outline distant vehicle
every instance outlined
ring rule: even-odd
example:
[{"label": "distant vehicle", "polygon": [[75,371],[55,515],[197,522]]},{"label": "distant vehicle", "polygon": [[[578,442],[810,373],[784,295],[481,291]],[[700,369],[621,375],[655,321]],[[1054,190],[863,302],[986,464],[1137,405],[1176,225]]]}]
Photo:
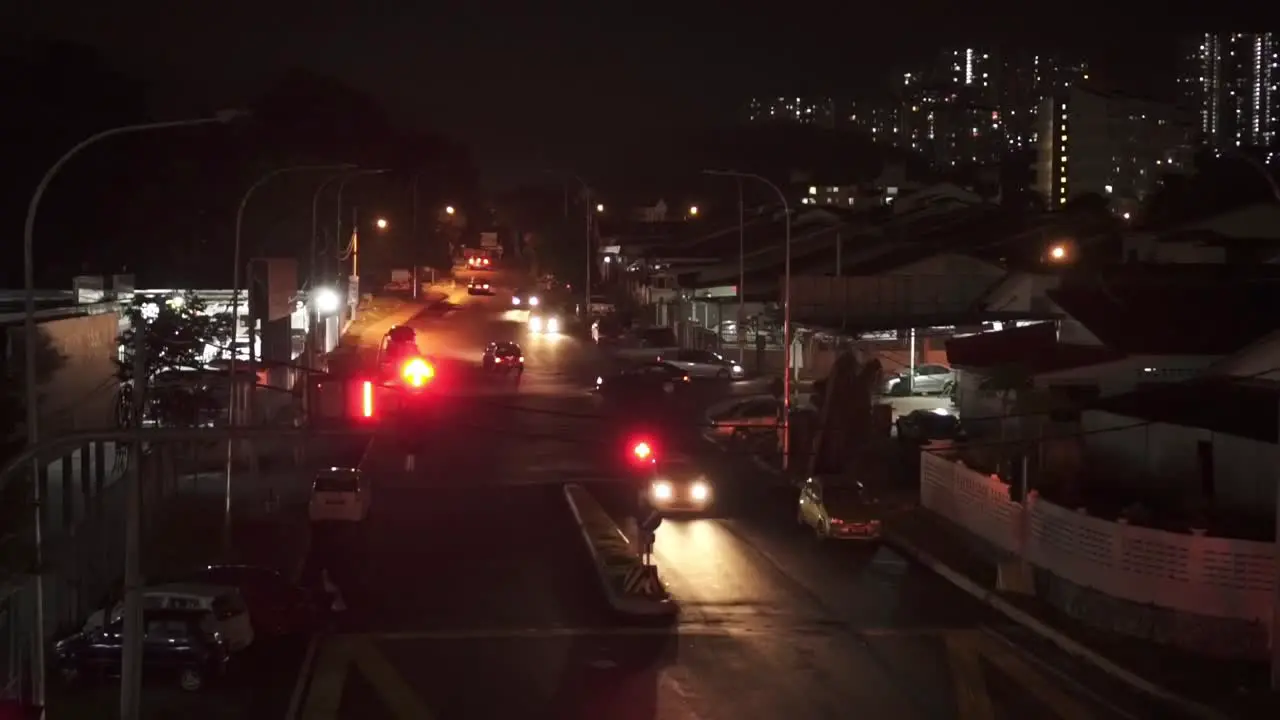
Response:
[{"label": "distant vehicle", "polygon": [[[914,375],[909,370],[892,376],[885,381],[884,394],[889,395],[928,394],[947,394],[953,390],[955,383],[955,375],[951,368],[938,364],[923,364],[915,367]],[[910,377],[911,383],[907,383]]]},{"label": "distant vehicle", "polygon": [[622,371],[609,377],[598,376],[596,380],[596,391],[607,397],[616,396],[638,396],[669,395],[677,393],[690,385],[690,376],[686,371],[669,363],[658,361],[652,361]]},{"label": "distant vehicle", "polygon": [[467,265],[469,269],[476,270],[491,270],[493,259],[486,253],[482,254],[473,254],[467,258]]},{"label": "distant vehicle", "polygon": [[491,287],[490,283],[473,278],[469,281],[467,290],[469,295],[483,295],[490,296],[495,294]]},{"label": "distant vehicle", "polygon": [[897,436],[900,440],[924,443],[931,440],[948,439],[961,439],[965,434],[958,418],[945,408],[915,410],[899,417],[895,424]]},{"label": "distant vehicle", "polygon": [[527,308],[534,308],[540,306],[541,300],[538,294],[522,289],[517,289],[512,298],[512,305],[516,307]]},{"label": "distant vehicle", "polygon": [[531,333],[538,334],[559,334],[563,329],[563,324],[560,316],[556,313],[544,309],[533,312],[528,319],[527,324],[528,329]]},{"label": "distant vehicle", "polygon": [[779,399],[767,396],[761,396],[746,399],[719,410],[708,413],[707,422],[714,434],[722,437],[727,436],[737,440],[744,440],[753,435],[774,431],[778,426],[781,408],[781,403]]},{"label": "distant vehicle", "polygon": [[516,371],[521,374],[524,370],[524,353],[518,344],[511,342],[490,342],[486,348],[483,360],[483,368],[487,371],[500,370],[506,372]]},{"label": "distant vehicle", "polygon": [[[673,329],[668,327],[653,327],[616,336],[616,340],[609,343],[610,351],[617,357],[634,359],[668,357],[673,356],[681,350],[678,340]],[[602,324],[602,335],[606,333]]]},{"label": "distant vehicle", "polygon": [[370,484],[359,469],[334,467],[318,471],[314,481],[308,514],[311,522],[331,522],[360,523],[366,521],[370,516],[372,501]]},{"label": "distant vehicle", "polygon": [[666,355],[659,358],[687,371],[694,378],[741,379],[745,376],[745,371],[742,366],[725,358],[717,353],[705,350],[681,349],[671,355]]},{"label": "distant vehicle", "polygon": [[255,632],[278,636],[309,632],[316,629],[323,615],[322,607],[308,590],[291,582],[275,569],[250,565],[210,565],[184,579],[185,582],[234,587],[238,589],[244,599]]},{"label": "distant vehicle", "polygon": [[[247,607],[244,599],[236,587],[187,583],[169,583],[161,585],[150,586],[143,589],[143,604],[145,609],[195,611],[211,613],[216,623],[216,628],[225,641],[230,652],[238,652],[246,649],[254,642],[255,636]],[[84,626],[85,632],[104,627],[104,615],[102,609],[91,614]],[[124,604],[121,600],[112,608],[111,621],[116,621],[124,615]]]},{"label": "distant vehicle", "polygon": [[658,511],[665,513],[686,512],[702,512],[708,509],[713,501],[712,484],[704,472],[689,458],[678,457],[666,459],[659,459],[655,464],[654,477],[642,500]]},{"label": "distant vehicle", "polygon": [[878,540],[881,536],[883,510],[878,499],[860,482],[843,479],[810,477],[802,486],[798,501],[797,522],[813,530],[818,540],[835,539],[869,541]]},{"label": "distant vehicle", "polygon": [[[150,678],[162,675],[176,676],[180,687],[187,691],[197,691],[204,687],[209,679],[223,675],[230,655],[212,613],[201,610],[143,609],[142,663],[144,675]],[[107,625],[73,634],[55,643],[53,650],[53,665],[64,680],[70,682],[120,675],[123,663],[124,637],[123,618],[118,618]]]}]

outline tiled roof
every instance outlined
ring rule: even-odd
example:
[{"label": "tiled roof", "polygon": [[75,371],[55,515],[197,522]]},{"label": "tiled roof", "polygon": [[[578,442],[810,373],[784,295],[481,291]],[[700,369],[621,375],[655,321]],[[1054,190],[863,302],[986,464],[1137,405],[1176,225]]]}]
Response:
[{"label": "tiled roof", "polygon": [[946,342],[948,363],[954,367],[982,369],[1004,366],[1016,366],[1031,374],[1040,374],[1116,361],[1123,358],[1124,354],[1105,347],[1062,343],[1057,342],[1056,322],[1043,322],[1021,327],[951,339]]},{"label": "tiled roof", "polygon": [[1208,378],[1189,382],[1173,383],[1100,399],[1090,404],[1090,408],[1140,420],[1202,429],[1275,444],[1280,437],[1280,385],[1269,381],[1228,378]]}]

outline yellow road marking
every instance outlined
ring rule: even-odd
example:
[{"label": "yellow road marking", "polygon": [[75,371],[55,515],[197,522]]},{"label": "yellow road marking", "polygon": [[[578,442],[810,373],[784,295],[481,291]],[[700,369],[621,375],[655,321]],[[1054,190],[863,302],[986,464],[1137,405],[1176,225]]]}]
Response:
[{"label": "yellow road marking", "polygon": [[325,641],[315,664],[300,720],[332,720],[338,717],[344,687],[350,664],[350,644],[352,640],[348,637],[333,637]]},{"label": "yellow road marking", "polygon": [[1089,720],[1094,715],[1076,699],[1019,656],[1011,649],[994,639],[984,635],[982,642],[982,655],[1021,686],[1063,720]]},{"label": "yellow road marking", "polygon": [[300,720],[337,720],[347,677],[353,668],[362,673],[392,716],[400,720],[431,720],[433,715],[414,690],[367,636],[348,635],[330,638],[326,641],[316,662]]},{"label": "yellow road marking", "polygon": [[952,675],[957,703],[958,720],[994,720],[995,716],[993,706],[986,687],[986,680],[981,663],[981,656],[983,648],[980,635],[975,631],[957,631],[946,636],[946,644]]}]

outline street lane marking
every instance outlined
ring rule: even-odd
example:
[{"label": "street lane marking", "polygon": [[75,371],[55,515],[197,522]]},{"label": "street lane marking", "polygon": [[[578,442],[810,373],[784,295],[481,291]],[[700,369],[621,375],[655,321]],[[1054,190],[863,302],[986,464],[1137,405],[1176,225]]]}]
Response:
[{"label": "street lane marking", "polygon": [[1062,720],[1087,720],[1095,716],[1073,697],[1018,655],[1008,646],[983,633],[981,644],[982,655],[993,664],[1045,705]]},{"label": "street lane marking", "polygon": [[982,637],[975,631],[962,631],[949,634],[946,638],[946,647],[953,680],[959,720],[994,720],[995,716],[994,709],[986,688],[986,681],[981,662],[982,649],[980,641]]},{"label": "street lane marking", "polygon": [[[798,624],[769,627],[748,627],[711,623],[682,623],[669,627],[558,627],[536,628],[484,628],[457,630],[397,631],[367,634],[373,639],[393,641],[542,639],[594,636],[702,636],[713,637],[835,634],[851,631],[848,627]],[[852,628],[853,633],[870,638],[940,638],[955,633],[956,629],[940,628],[875,628]]]},{"label": "street lane marking", "polygon": [[347,677],[353,669],[359,671],[368,681],[391,715],[398,720],[431,720],[433,715],[396,669],[365,635],[342,635],[327,639],[316,663],[300,720],[338,720]]}]

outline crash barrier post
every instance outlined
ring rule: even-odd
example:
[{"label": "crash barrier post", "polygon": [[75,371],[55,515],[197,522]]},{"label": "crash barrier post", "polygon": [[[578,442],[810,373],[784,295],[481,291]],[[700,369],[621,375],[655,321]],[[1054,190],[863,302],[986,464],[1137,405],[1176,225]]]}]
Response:
[{"label": "crash barrier post", "polygon": [[667,598],[667,593],[660,580],[655,566],[648,564],[632,567],[627,572],[623,581],[623,589],[627,594],[660,600]]}]

